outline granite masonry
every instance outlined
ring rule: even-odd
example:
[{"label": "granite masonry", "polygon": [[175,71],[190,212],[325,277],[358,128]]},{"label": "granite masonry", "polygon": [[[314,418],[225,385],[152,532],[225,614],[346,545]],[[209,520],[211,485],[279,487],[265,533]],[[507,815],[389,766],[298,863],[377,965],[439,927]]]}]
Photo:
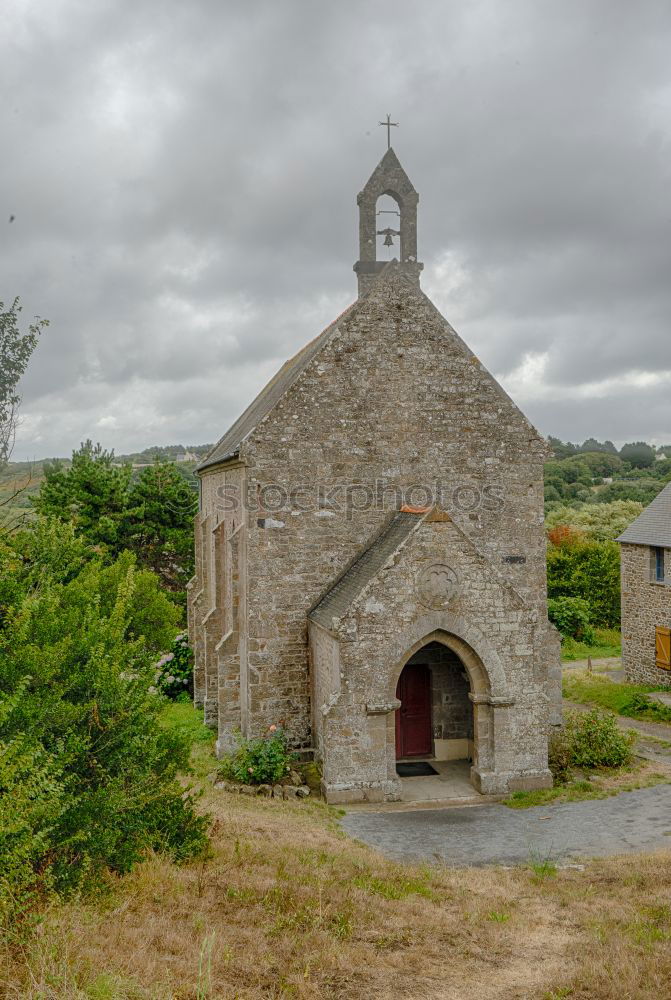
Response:
[{"label": "granite masonry", "polygon": [[621,598],[622,662],[628,682],[671,686],[671,482],[660,493],[618,539],[621,544]]},{"label": "granite masonry", "polygon": [[[548,446],[418,286],[422,266],[417,260],[417,194],[391,148],[358,197],[360,216],[359,294],[355,303],[282,368],[200,465],[201,500],[195,528],[196,574],[189,586],[189,632],[195,652],[195,698],[217,735],[220,754],[234,746],[237,733],[259,736],[272,724],[284,726],[296,747],[314,755],[323,770],[323,791],[330,802],[395,800],[402,794],[395,764],[400,753],[444,760],[470,758],[472,783],[484,793],[548,786],[547,734],[561,722],[561,676],[558,635],[547,621],[543,478]],[[388,239],[401,241],[397,261],[377,261],[378,223]],[[375,214],[380,196],[393,196],[399,213],[396,229]]]}]

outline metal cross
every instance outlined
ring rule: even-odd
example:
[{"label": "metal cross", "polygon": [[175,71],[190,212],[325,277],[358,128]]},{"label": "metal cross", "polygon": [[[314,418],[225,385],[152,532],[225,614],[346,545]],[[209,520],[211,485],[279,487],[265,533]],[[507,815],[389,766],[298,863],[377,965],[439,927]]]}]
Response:
[{"label": "metal cross", "polygon": [[390,136],[391,135],[390,131],[391,127],[399,127],[399,123],[392,122],[390,114],[387,114],[386,121],[382,121],[378,123],[378,126],[382,126],[387,128],[388,149],[392,148],[391,147]]}]

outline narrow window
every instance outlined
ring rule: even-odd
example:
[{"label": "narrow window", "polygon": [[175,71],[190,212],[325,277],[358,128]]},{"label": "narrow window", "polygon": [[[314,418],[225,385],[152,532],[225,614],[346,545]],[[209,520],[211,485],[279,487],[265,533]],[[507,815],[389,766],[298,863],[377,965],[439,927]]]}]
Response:
[{"label": "narrow window", "polygon": [[656,582],[664,582],[665,577],[664,564],[664,556],[665,552],[664,548],[656,547],[654,551],[654,578]]}]

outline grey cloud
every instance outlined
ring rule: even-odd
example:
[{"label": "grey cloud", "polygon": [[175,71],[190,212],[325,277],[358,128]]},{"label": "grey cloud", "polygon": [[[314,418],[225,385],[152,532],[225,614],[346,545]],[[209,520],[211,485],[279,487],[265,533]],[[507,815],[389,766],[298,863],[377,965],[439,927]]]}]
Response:
[{"label": "grey cloud", "polygon": [[[543,431],[565,436],[671,437],[670,409],[659,387],[624,388],[628,372],[671,370],[669,345],[671,230],[669,146],[671,12],[665,2],[613,0],[449,4],[364,1],[356,5],[267,0],[237,5],[214,0],[86,3],[81,0],[32,1],[12,9],[0,47],[3,152],[0,168],[0,299],[20,294],[27,310],[52,320],[24,382],[24,422],[16,454],[66,453],[87,435],[126,451],[159,440],[214,440],[282,360],[310,339],[354,297],[353,262],[357,257],[355,196],[385,148],[378,121],[389,109],[400,122],[394,145],[420,193],[420,255],[426,263],[425,287],[490,369],[514,382],[516,398]],[[519,384],[515,374],[529,354],[547,357],[540,386]],[[605,397],[575,399],[576,385],[610,379]]]}]

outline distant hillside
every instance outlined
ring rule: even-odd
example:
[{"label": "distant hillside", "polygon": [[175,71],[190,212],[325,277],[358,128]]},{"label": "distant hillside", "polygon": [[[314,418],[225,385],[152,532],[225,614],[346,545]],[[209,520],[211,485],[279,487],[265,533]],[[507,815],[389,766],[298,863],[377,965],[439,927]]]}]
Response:
[{"label": "distant hillside", "polygon": [[[57,461],[69,466],[69,458],[47,458],[31,462],[10,462],[0,469],[0,514],[4,523],[8,519],[14,520],[22,515],[32,516],[32,499],[39,491],[44,478],[44,466]],[[193,472],[197,464],[212,448],[212,444],[185,446],[180,444],[167,446],[152,446],[140,452],[115,456],[115,460],[121,464],[127,462],[139,468],[150,464],[157,459],[176,462],[188,480],[195,480]]]}]

